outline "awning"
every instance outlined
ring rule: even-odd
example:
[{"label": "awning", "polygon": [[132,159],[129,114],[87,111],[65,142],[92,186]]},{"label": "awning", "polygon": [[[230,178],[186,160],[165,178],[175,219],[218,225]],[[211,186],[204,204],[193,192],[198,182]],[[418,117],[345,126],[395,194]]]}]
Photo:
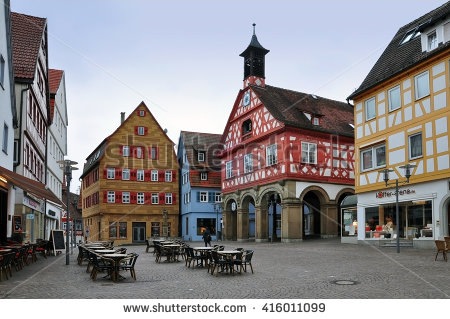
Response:
[{"label": "awning", "polygon": [[64,205],[50,190],[46,189],[44,184],[25,177],[19,174],[13,172],[1,166],[0,167],[0,177],[3,177],[7,182],[12,184],[20,188],[28,193],[30,193],[39,198],[49,200],[57,204],[64,206]]},{"label": "awning", "polygon": [[349,195],[345,197],[341,203],[340,207],[342,208],[355,207],[357,206],[357,195]]}]

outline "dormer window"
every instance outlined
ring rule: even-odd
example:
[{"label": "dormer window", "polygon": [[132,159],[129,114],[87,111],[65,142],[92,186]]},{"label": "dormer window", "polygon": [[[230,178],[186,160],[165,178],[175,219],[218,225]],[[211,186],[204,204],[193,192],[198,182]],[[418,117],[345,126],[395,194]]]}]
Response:
[{"label": "dormer window", "polygon": [[312,121],[313,125],[318,126],[320,123],[319,118],[317,117],[313,117]]},{"label": "dormer window", "polygon": [[428,33],[427,40],[427,45],[428,51],[430,51],[438,47],[438,43],[437,38],[436,31],[434,31],[429,34]]},{"label": "dormer window", "polygon": [[406,33],[406,34],[402,40],[400,44],[400,45],[404,44],[420,35],[420,30],[419,32],[417,28],[415,29],[410,31]]},{"label": "dormer window", "polygon": [[251,132],[252,130],[252,123],[250,119],[249,119],[245,121],[244,121],[242,125],[242,135],[245,135]]},{"label": "dormer window", "polygon": [[205,160],[205,152],[203,151],[198,151],[198,162],[204,162]]},{"label": "dormer window", "polygon": [[200,178],[202,181],[206,181],[208,179],[208,175],[207,172],[201,172],[200,177]]}]

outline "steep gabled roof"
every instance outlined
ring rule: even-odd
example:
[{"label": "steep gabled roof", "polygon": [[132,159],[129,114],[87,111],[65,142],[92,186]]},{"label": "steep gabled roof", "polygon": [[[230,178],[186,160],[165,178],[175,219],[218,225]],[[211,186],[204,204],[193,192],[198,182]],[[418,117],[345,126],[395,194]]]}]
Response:
[{"label": "steep gabled roof", "polygon": [[14,76],[17,79],[33,80],[35,74],[38,58],[39,50],[46,26],[46,19],[17,13],[11,11],[11,29],[12,33],[13,55]]},{"label": "steep gabled roof", "polygon": [[[218,153],[223,150],[223,146],[220,141],[222,136],[221,134],[204,133],[196,132],[181,131],[181,137],[189,163],[191,168],[195,169],[206,170],[220,171],[221,167],[220,159],[217,158]],[[205,162],[198,162],[196,158],[197,151],[205,151]]]},{"label": "steep gabled roof", "polygon": [[49,79],[50,99],[50,118],[53,122],[54,112],[55,96],[58,89],[61,83],[62,76],[64,71],[61,70],[49,69]]},{"label": "steep gabled roof", "polygon": [[[289,126],[351,137],[354,137],[354,129],[348,124],[353,124],[354,119],[353,114],[353,106],[348,104],[314,95],[299,92],[275,87],[267,85],[262,87],[252,85],[251,87],[258,97],[274,118],[283,123],[284,125]],[[310,119],[308,119],[304,113],[308,113],[316,116],[320,118],[320,125],[313,125]]]},{"label": "steep gabled roof", "polygon": [[418,36],[402,44],[402,41],[408,32],[414,30],[421,31],[425,28],[431,26],[440,20],[446,17],[450,12],[450,1],[400,28],[385,50],[366,77],[358,89],[347,98],[352,99],[358,95],[380,83],[396,75],[434,55],[448,48],[450,44],[449,42],[445,43],[436,49],[429,52],[426,51],[422,52],[421,37]]}]

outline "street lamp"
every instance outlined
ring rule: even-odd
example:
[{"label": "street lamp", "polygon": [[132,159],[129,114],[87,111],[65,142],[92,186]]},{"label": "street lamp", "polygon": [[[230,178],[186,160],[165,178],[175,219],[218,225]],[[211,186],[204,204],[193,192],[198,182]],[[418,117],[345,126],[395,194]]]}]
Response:
[{"label": "street lamp", "polygon": [[74,170],[78,170],[78,168],[73,166],[74,165],[78,164],[77,162],[67,159],[65,160],[57,161],[58,164],[61,164],[61,169],[63,169],[66,177],[67,189],[67,206],[66,227],[66,265],[69,265],[69,235],[70,215],[70,209],[69,211],[70,203],[70,182],[72,178],[72,171]]},{"label": "street lamp", "polygon": [[221,207],[221,203],[214,203],[213,205],[215,213],[216,213],[216,238],[218,242],[219,240],[219,225],[218,214]]},{"label": "street lamp", "polygon": [[399,222],[399,201],[398,197],[399,191],[399,184],[405,184],[409,183],[409,179],[411,176],[411,169],[417,166],[413,164],[405,164],[407,165],[400,166],[400,168],[405,169],[405,173],[406,181],[403,181],[399,182],[398,178],[394,181],[396,182],[389,183],[389,173],[394,171],[391,169],[386,169],[382,170],[385,183],[386,187],[390,185],[395,185],[396,203],[396,241],[397,253],[400,253]]}]

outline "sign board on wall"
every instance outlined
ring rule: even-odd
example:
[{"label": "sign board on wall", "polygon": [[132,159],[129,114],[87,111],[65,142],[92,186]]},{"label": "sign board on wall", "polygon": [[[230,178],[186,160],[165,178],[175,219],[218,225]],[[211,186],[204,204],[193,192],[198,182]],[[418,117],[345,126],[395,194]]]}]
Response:
[{"label": "sign board on wall", "polygon": [[14,232],[21,232],[23,230],[22,225],[22,217],[20,216],[13,216],[13,220]]}]

